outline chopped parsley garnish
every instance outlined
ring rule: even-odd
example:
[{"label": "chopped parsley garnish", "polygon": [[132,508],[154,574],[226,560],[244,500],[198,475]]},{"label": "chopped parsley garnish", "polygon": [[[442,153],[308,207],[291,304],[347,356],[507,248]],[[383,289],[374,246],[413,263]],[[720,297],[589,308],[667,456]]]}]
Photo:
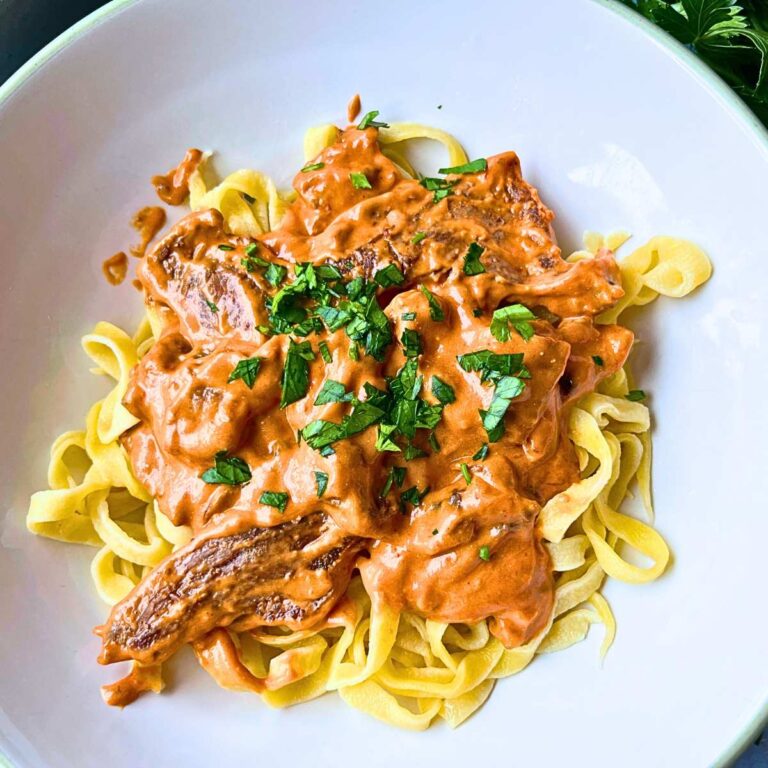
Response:
[{"label": "chopped parsley garnish", "polygon": [[[250,244],[246,250],[247,256],[241,260],[241,265],[250,273],[256,271],[257,267],[268,268],[270,263],[258,256],[251,255],[256,252],[256,248],[255,244]],[[255,250],[248,252],[252,248]]]},{"label": "chopped parsley garnish", "polygon": [[338,301],[338,306],[323,305],[316,308],[316,314],[332,332],[344,327],[349,338],[353,341],[361,343],[366,354],[379,361],[383,361],[386,349],[393,340],[389,321],[380,306],[376,297],[377,283],[364,281],[361,277],[346,283],[346,297]]},{"label": "chopped parsley garnish", "polygon": [[426,452],[409,442],[404,452],[404,457],[406,461],[410,461],[414,459],[426,456]]},{"label": "chopped parsley garnish", "polygon": [[418,333],[412,329],[405,329],[401,337],[401,342],[403,346],[404,353],[407,358],[413,358],[418,357],[421,353],[421,341]]},{"label": "chopped parsley garnish", "polygon": [[425,232],[421,231],[417,231],[410,240],[411,244],[415,245],[419,243],[424,240],[427,236]]},{"label": "chopped parsley garnish", "polygon": [[424,284],[419,286],[421,292],[428,300],[430,316],[433,321],[442,321],[446,318],[442,307],[440,303]]},{"label": "chopped parsley garnish", "polygon": [[428,487],[424,491],[420,492],[416,486],[413,486],[400,493],[400,502],[402,508],[407,503],[413,504],[414,506],[418,506],[429,491]]},{"label": "chopped parsley garnish", "polygon": [[314,473],[316,481],[317,491],[317,497],[320,498],[324,495],[328,485],[329,476],[327,473],[320,471],[315,471]]},{"label": "chopped parsley garnish", "polygon": [[453,188],[458,182],[458,180],[450,180],[432,177],[425,177],[420,180],[421,186],[428,190],[433,192],[433,202],[438,203],[448,196],[453,194]]},{"label": "chopped parsley garnish", "polygon": [[483,313],[482,309],[478,308],[474,308],[476,309],[473,309],[473,316],[477,318],[478,317],[482,317]]},{"label": "chopped parsley garnish", "polygon": [[362,431],[375,424],[379,424],[375,448],[382,452],[397,452],[404,451],[406,458],[415,458],[425,453],[412,442],[419,429],[433,431],[442,417],[443,404],[431,404],[420,397],[424,378],[418,375],[418,366],[416,357],[408,359],[397,375],[387,381],[387,390],[381,390],[367,381],[364,385],[366,398],[363,402],[355,398],[348,398],[341,389],[334,388],[333,396],[343,398],[338,402],[349,401],[353,407],[351,413],[343,417],[339,423],[322,420],[313,421],[301,430],[301,436],[312,449],[319,450]]},{"label": "chopped parsley garnish", "polygon": [[433,529],[432,534],[433,536],[438,534],[438,529]]},{"label": "chopped parsley garnish", "polygon": [[593,361],[596,365],[601,367],[604,366],[604,362],[602,357],[598,355],[593,355],[592,358]]},{"label": "chopped parsley garnish", "polygon": [[307,393],[309,386],[309,361],[314,360],[314,354],[311,345],[308,341],[297,343],[291,339],[283,371],[281,383],[282,390],[280,402],[280,408],[284,408],[288,405],[304,397]]},{"label": "chopped parsley garnish", "polygon": [[524,355],[520,353],[512,353],[498,354],[486,349],[458,356],[457,359],[461,368],[469,372],[479,372],[483,381],[496,381],[503,376],[514,376],[518,375],[522,378],[528,378],[530,375],[523,363]]},{"label": "chopped parsley garnish", "polygon": [[430,446],[432,450],[436,453],[440,452],[441,448],[435,432],[434,431],[430,433],[428,440]]},{"label": "chopped parsley garnish", "polygon": [[483,425],[490,442],[497,442],[504,433],[504,417],[513,399],[517,397],[523,392],[525,385],[521,379],[513,376],[504,376],[497,381],[492,399],[488,409],[479,411]]},{"label": "chopped parsley garnish", "polygon": [[454,390],[451,386],[434,374],[431,381],[432,392],[439,401],[444,405],[445,405],[455,402],[456,398]]},{"label": "chopped parsley garnish", "polygon": [[252,205],[256,202],[256,198],[244,192],[241,192],[241,194],[245,200],[248,204]]},{"label": "chopped parsley garnish", "polygon": [[478,552],[479,558],[486,562],[490,561],[491,555],[489,546],[484,545],[480,547]]},{"label": "chopped parsley garnish", "polygon": [[262,493],[259,499],[259,503],[278,509],[281,514],[284,513],[290,498],[288,493],[283,492],[269,491],[267,490]]},{"label": "chopped parsley garnish", "polygon": [[343,384],[335,380],[327,379],[324,383],[314,402],[315,406],[325,405],[329,403],[348,402],[353,399],[352,393],[347,393]]},{"label": "chopped parsley garnish", "polygon": [[358,402],[354,406],[351,414],[344,416],[341,423],[330,422],[325,420],[314,420],[301,430],[302,437],[309,447],[318,450],[340,440],[361,432],[381,420],[385,412],[369,402]]},{"label": "chopped parsley garnish", "polygon": [[489,447],[487,443],[483,443],[481,447],[472,457],[473,460],[479,460],[484,461],[488,455],[489,451]]},{"label": "chopped parsley garnish", "polygon": [[328,364],[332,362],[332,356],[328,346],[327,342],[321,341],[318,346],[322,358],[325,363]]},{"label": "chopped parsley garnish", "polygon": [[361,121],[357,126],[359,130],[363,130],[369,127],[380,128],[388,128],[389,124],[375,120],[375,118],[379,116],[380,112],[378,110],[374,110],[365,114],[365,115]]},{"label": "chopped parsley garnish", "polygon": [[401,448],[397,444],[392,438],[393,434],[398,430],[396,424],[380,424],[375,445],[376,450],[380,452],[400,452]]},{"label": "chopped parsley garnish", "polygon": [[445,168],[441,168],[437,171],[441,174],[467,174],[487,171],[487,160],[484,158],[480,158],[461,165]]},{"label": "chopped parsley garnish", "polygon": [[625,396],[627,400],[634,402],[638,402],[644,400],[646,397],[646,393],[642,390],[630,390]]},{"label": "chopped parsley garnish", "polygon": [[218,244],[218,249],[222,251],[230,251],[234,250],[234,246],[233,246],[229,244]]},{"label": "chopped parsley garnish", "polygon": [[382,287],[385,288],[397,285],[401,285],[404,282],[405,278],[401,270],[394,264],[390,264],[375,273],[374,278],[375,282]]},{"label": "chopped parsley garnish", "polygon": [[240,360],[230,374],[227,381],[230,383],[240,379],[250,388],[252,388],[261,365],[263,358],[259,357]]},{"label": "chopped parsley garnish", "polygon": [[460,365],[464,370],[478,372],[482,381],[491,381],[495,383],[494,393],[488,409],[479,411],[489,442],[497,442],[504,433],[504,418],[512,400],[523,392],[525,385],[523,379],[531,376],[523,363],[522,353],[506,354],[497,354],[487,350],[480,350],[473,353],[462,355],[457,358]]},{"label": "chopped parsley garnish", "polygon": [[326,164],[323,162],[318,162],[314,163],[308,164],[301,168],[300,172],[304,173],[322,169]]},{"label": "chopped parsley garnish", "polygon": [[406,312],[401,315],[401,318],[405,321],[411,321],[416,319],[416,313],[414,312]]},{"label": "chopped parsley garnish", "polygon": [[394,485],[401,488],[404,482],[406,471],[405,467],[395,466],[391,467],[386,481],[379,495],[382,498],[386,497]]},{"label": "chopped parsley garnish", "polygon": [[235,456],[227,456],[227,451],[220,451],[215,454],[214,460],[215,466],[206,470],[201,477],[203,481],[209,484],[240,485],[249,482],[252,476],[250,468],[244,460]]},{"label": "chopped parsley garnish", "polygon": [[474,241],[468,248],[464,258],[463,271],[465,275],[472,276],[487,272],[480,259],[485,249]]},{"label": "chopped parsley garnish", "polygon": [[535,319],[535,315],[527,308],[520,304],[514,304],[509,306],[495,310],[491,322],[490,329],[493,336],[498,340],[504,342],[508,341],[510,337],[510,326],[527,342],[534,334],[534,330],[529,321]]},{"label": "chopped parsley garnish", "polygon": [[359,172],[350,172],[349,177],[355,189],[372,189],[370,182],[365,173]]},{"label": "chopped parsley garnish", "polygon": [[469,486],[472,481],[472,477],[471,473],[467,464],[462,462],[460,466],[462,474],[464,478],[467,485]]},{"label": "chopped parsley garnish", "polygon": [[[254,256],[254,254],[258,252],[259,248],[259,243],[254,242],[247,245],[245,249],[246,255],[250,257]],[[266,262],[263,264],[266,265]]]},{"label": "chopped parsley garnish", "polygon": [[349,358],[356,362],[359,361],[359,353],[357,344],[355,342],[349,346],[348,353]]},{"label": "chopped parsley garnish", "polygon": [[218,313],[219,309],[217,305],[213,302],[205,298],[205,302],[211,312],[216,313]]},{"label": "chopped parsley garnish", "polygon": [[287,269],[280,265],[274,263],[270,263],[267,268],[264,276],[268,283],[274,287],[280,286],[287,274]]}]

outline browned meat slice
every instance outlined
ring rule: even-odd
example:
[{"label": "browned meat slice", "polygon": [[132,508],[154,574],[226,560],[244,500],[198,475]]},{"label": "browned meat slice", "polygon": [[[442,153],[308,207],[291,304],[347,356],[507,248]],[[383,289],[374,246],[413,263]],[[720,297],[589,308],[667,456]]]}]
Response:
[{"label": "browned meat slice", "polygon": [[[345,272],[370,277],[386,264],[397,263],[411,284],[427,278],[438,281],[451,269],[460,279],[467,250],[474,242],[484,249],[482,260],[487,272],[470,280],[482,306],[494,308],[500,301],[516,300],[542,306],[563,317],[598,314],[622,295],[617,267],[609,253],[573,264],[563,260],[551,226],[554,215],[542,202],[536,190],[523,179],[518,157],[513,151],[490,157],[485,172],[447,178],[454,184],[448,195],[439,201],[417,181],[403,178],[379,151],[372,131],[342,131],[337,142],[318,157],[323,167],[297,176],[296,189],[300,197],[279,229],[264,236],[264,242],[286,261],[334,262]],[[357,189],[350,181],[350,173],[364,173],[372,189]]]},{"label": "browned meat slice", "polygon": [[102,638],[101,664],[133,659],[143,664],[158,663],[168,658],[183,644],[201,637],[218,626],[244,630],[261,625],[282,625],[294,629],[305,628],[321,620],[345,591],[362,541],[347,535],[324,513],[314,514],[270,528],[252,528],[232,534],[209,534],[196,539],[166,559],[123,600],[114,607],[106,624],[95,630]]},{"label": "browned meat slice", "polygon": [[192,342],[202,342],[233,336],[257,342],[264,338],[257,328],[268,321],[263,299],[264,292],[268,287],[260,270],[247,271],[242,262],[249,239],[230,235],[225,232],[223,216],[216,210],[208,210],[184,216],[148,253],[137,271],[146,293],[148,305],[177,316],[183,335]]}]

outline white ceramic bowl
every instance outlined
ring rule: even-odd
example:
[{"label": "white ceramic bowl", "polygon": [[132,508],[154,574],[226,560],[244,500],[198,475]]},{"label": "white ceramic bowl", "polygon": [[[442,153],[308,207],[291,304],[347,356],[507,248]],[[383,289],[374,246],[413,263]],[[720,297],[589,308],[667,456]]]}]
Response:
[{"label": "white ceramic bowl", "polygon": [[[703,766],[727,761],[756,729],[766,709],[768,620],[762,592],[768,524],[768,410],[765,405],[768,259],[765,234],[768,137],[744,106],[686,51],[620,6],[581,0],[382,3],[174,0],[115,1],[54,42],[0,90],[0,195],[2,279],[0,397],[5,438],[0,449],[0,480],[5,507],[0,565],[0,743],[17,766],[215,766],[219,765],[406,766],[477,764],[601,766]],[[97,642],[90,632],[106,612],[90,586],[87,550],[30,537],[22,525],[29,493],[43,485],[48,445],[59,431],[81,425],[87,405],[105,386],[90,376],[78,340],[98,318],[130,323],[140,316],[139,295],[128,285],[111,289],[100,276],[101,260],[132,242],[129,215],[152,198],[148,177],[171,166],[189,145],[219,149],[221,170],[256,165],[285,183],[300,163],[304,127],[343,116],[347,99],[357,91],[386,117],[435,123],[459,135],[473,157],[515,148],[527,175],[558,214],[556,230],[565,247],[576,246],[584,229],[629,229],[639,242],[657,232],[693,238],[710,253],[716,267],[712,282],[685,302],[658,301],[640,321],[635,367],[655,416],[655,485],[658,525],[675,552],[675,564],[660,582],[643,588],[612,584],[606,589],[619,623],[618,639],[602,667],[597,661],[598,631],[578,648],[538,659],[524,674],[502,682],[483,711],[455,733],[442,726],[421,734],[399,733],[348,708],[333,695],[289,711],[269,711],[257,698],[224,692],[182,653],[166,695],[148,696],[122,712],[104,707],[97,688],[116,673],[96,665]]]}]

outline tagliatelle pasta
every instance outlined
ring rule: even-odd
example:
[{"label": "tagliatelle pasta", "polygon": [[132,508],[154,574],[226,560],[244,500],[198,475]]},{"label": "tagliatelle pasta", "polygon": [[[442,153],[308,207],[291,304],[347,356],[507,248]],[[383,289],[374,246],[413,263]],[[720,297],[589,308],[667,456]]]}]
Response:
[{"label": "tagliatelle pasta", "polygon": [[[242,631],[222,627],[191,643],[201,665],[222,687],[257,693],[269,706],[287,707],[335,690],[345,702],[376,718],[410,730],[423,730],[439,717],[455,728],[486,702],[497,679],[519,673],[539,654],[562,650],[586,637],[592,624],[604,625],[603,655],[613,641],[616,627],[611,609],[601,593],[606,577],[640,585],[663,574],[670,558],[666,543],[651,525],[650,418],[646,404],[629,400],[629,376],[624,368],[578,399],[567,416],[567,436],[575,447],[582,478],[543,503],[538,523],[554,576],[552,613],[535,637],[510,649],[489,628],[489,621],[454,623],[427,618],[414,611],[400,610],[367,591],[359,575],[352,579],[342,598],[321,622],[307,630],[264,627]],[[82,343],[96,370],[115,382],[110,392],[90,409],[84,431],[65,432],[52,444],[47,489],[33,494],[26,522],[31,532],[51,538],[98,548],[90,570],[99,596],[111,606],[123,600],[155,566],[186,546],[194,534],[188,525],[175,525],[133,473],[121,436],[140,421],[123,403],[133,367],[148,354],[163,331],[163,321],[153,309],[132,337],[109,323],[100,321]],[[618,260],[624,296],[599,316],[600,323],[615,323],[625,309],[646,304],[658,296],[683,297],[708,279],[712,269],[704,253],[689,241],[657,236]],[[282,195],[268,177],[254,170],[239,170],[209,189],[199,168],[190,178],[190,206],[195,212],[213,208],[223,215],[228,232],[247,238],[274,231],[290,206],[290,196]],[[466,153],[451,135],[419,124],[403,123],[381,128],[378,135],[385,154],[404,172],[413,172],[403,150],[412,139],[433,139],[445,144],[451,167],[467,163]],[[574,264],[596,259],[605,250],[626,249],[626,234],[613,236],[585,235],[585,248],[568,259]],[[309,130],[304,144],[307,161],[335,144],[340,133],[334,125]],[[161,690],[160,665],[136,665],[131,680],[144,690]],[[633,494],[637,494],[647,513],[647,523],[623,509]],[[121,683],[105,687],[105,697],[116,704],[126,701]],[[646,557],[648,565],[643,568],[624,556],[624,546]]]}]

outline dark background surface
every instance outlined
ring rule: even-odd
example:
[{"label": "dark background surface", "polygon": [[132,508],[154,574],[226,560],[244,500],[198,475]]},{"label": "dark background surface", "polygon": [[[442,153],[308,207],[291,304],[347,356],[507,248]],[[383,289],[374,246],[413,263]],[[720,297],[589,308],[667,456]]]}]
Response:
[{"label": "dark background surface", "polygon": [[[101,0],[0,0],[0,83],[2,83],[39,50],[63,31],[95,9],[107,4]],[[764,738],[758,746],[751,747],[736,764],[734,768],[768,768],[768,738]],[[696,766],[690,768],[706,768]]]}]

